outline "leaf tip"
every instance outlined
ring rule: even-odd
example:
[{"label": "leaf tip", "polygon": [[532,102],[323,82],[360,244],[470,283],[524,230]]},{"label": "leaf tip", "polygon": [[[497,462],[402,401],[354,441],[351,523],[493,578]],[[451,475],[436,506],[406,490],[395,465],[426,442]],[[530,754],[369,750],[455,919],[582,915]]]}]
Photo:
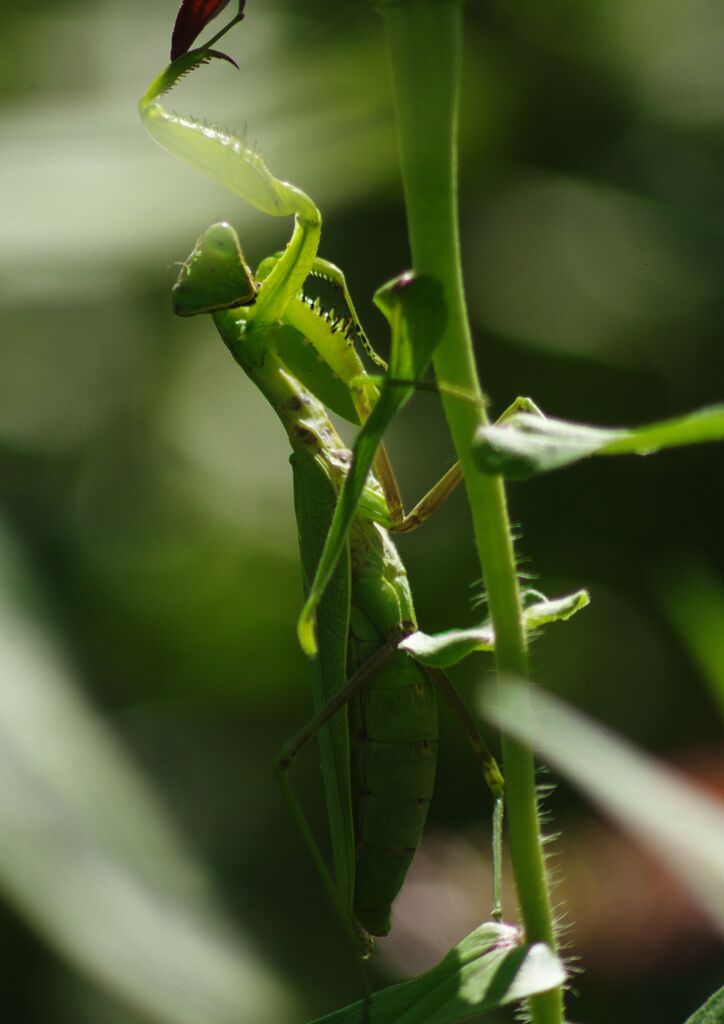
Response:
[{"label": "leaf tip", "polygon": [[315,633],[315,616],[314,605],[307,602],[301,612],[298,623],[297,630],[298,639],[301,647],[307,657],[312,658],[317,656],[318,650]]}]

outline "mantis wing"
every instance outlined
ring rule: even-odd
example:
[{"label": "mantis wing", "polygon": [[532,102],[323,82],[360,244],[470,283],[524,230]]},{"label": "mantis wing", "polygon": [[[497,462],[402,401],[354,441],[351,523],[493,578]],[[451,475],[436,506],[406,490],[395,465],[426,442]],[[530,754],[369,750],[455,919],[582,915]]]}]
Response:
[{"label": "mantis wing", "polygon": [[[318,733],[323,778],[340,912],[346,921],[351,921],[354,890],[355,852],[351,793],[349,737],[346,707],[342,708]],[[318,627],[321,640],[319,657],[311,663],[315,711],[320,711],[345,684],[347,677],[347,649],[351,588],[349,549],[345,547],[318,608]],[[302,448],[295,451],[290,459],[293,468],[295,511],[297,520],[305,595],[314,576],[337,503],[337,493],[322,463],[310,452]]]}]

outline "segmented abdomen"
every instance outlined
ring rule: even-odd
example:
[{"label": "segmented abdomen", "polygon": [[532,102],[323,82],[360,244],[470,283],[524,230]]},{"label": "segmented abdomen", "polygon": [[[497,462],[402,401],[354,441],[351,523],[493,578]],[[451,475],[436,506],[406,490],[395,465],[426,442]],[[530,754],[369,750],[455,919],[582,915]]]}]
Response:
[{"label": "segmented abdomen", "polygon": [[391,904],[401,887],[419,843],[433,789],[437,754],[437,718],[436,699],[431,684],[416,664],[406,654],[398,653],[364,685],[350,713],[353,801],[357,855],[354,908],[356,919],[372,935],[385,935],[389,932]]}]

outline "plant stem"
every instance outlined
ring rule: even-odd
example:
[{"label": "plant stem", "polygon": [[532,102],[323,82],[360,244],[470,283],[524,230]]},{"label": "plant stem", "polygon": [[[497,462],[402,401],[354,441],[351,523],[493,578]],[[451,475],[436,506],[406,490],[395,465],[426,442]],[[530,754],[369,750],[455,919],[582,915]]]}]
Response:
[{"label": "plant stem", "polygon": [[[462,42],[462,9],[459,0],[384,0],[379,4],[385,27],[393,84],[410,241],[415,271],[436,276],[445,289],[449,321],[435,358],[437,380],[482,398],[476,369],[461,274],[457,200],[457,108]],[[499,677],[528,678],[527,654],[513,546],[502,479],[481,474],[472,461],[471,441],[476,427],[487,418],[483,409],[443,393],[443,401],[452,438],[463,469],[496,640],[496,661]],[[553,918],[541,844],[532,751],[509,737],[502,736],[510,848],[519,903],[528,942],[543,941],[555,949]],[[534,1024],[561,1024],[563,1019],[562,992],[558,989],[532,998],[530,1008]]]}]

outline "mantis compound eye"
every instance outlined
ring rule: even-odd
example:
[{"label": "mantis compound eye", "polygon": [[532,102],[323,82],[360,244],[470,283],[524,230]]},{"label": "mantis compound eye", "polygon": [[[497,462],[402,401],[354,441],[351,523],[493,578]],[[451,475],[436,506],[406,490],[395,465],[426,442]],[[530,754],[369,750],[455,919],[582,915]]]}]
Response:
[{"label": "mantis compound eye", "polygon": [[251,305],[256,299],[257,285],[244,258],[236,231],[227,223],[217,223],[208,228],[199,239],[191,253],[184,263],[172,291],[173,310],[177,315],[187,316]]}]

